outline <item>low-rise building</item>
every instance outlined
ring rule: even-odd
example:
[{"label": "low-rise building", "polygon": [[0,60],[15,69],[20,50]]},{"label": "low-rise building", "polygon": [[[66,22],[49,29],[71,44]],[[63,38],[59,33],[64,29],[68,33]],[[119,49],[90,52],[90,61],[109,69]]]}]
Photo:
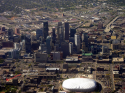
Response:
[{"label": "low-rise building", "polygon": [[46,68],[46,71],[49,72],[59,72],[60,69],[58,68]]},{"label": "low-rise building", "polygon": [[113,40],[111,45],[111,49],[114,50],[121,49],[121,45],[119,40]]},{"label": "low-rise building", "polygon": [[64,60],[68,63],[76,63],[80,60],[78,60],[78,56],[73,57],[75,56],[71,57],[68,57]]},{"label": "low-rise building", "polygon": [[97,60],[97,63],[111,63],[111,60],[109,59],[104,59],[100,60]]},{"label": "low-rise building", "polygon": [[46,63],[48,58],[47,53],[35,53],[34,56],[34,62],[40,62],[43,63],[41,62]]},{"label": "low-rise building", "polygon": [[114,78],[119,78],[119,71],[113,71]]},{"label": "low-rise building", "polygon": [[51,59],[52,60],[62,60],[63,58],[63,52],[52,52],[50,53]]},{"label": "low-rise building", "polygon": [[114,39],[116,39],[116,36],[111,36],[112,41]]},{"label": "low-rise building", "polygon": [[123,64],[124,60],[124,59],[120,57],[116,57],[118,58],[114,58],[111,60],[115,63],[119,63],[122,62]]}]

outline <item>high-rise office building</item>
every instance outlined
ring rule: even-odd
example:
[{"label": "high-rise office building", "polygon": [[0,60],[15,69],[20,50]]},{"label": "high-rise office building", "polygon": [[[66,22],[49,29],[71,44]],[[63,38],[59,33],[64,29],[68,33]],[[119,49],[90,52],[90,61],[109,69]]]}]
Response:
[{"label": "high-rise office building", "polygon": [[62,25],[60,28],[60,36],[59,34],[60,39],[60,43],[64,41],[64,27]]},{"label": "high-rise office building", "polygon": [[55,44],[54,48],[54,50],[56,46],[56,51],[60,51],[60,49],[59,44]]},{"label": "high-rise office building", "polygon": [[38,50],[40,45],[40,42],[38,41],[33,41],[31,45],[32,52],[34,50]]},{"label": "high-rise office building", "polygon": [[64,25],[63,27],[62,22],[58,22],[57,30],[57,34],[58,36],[57,38],[59,41],[61,45],[61,41],[62,43],[64,40]]},{"label": "high-rise office building", "polygon": [[77,52],[78,54],[80,51],[80,36],[77,34],[75,34],[75,44]]},{"label": "high-rise office building", "polygon": [[88,41],[88,33],[83,33],[82,36],[82,41]]},{"label": "high-rise office building", "polygon": [[70,37],[74,37],[75,33],[76,33],[76,29],[75,28],[71,28],[70,31]]},{"label": "high-rise office building", "polygon": [[69,42],[72,42],[74,47],[75,47],[75,41],[74,37],[69,37]]},{"label": "high-rise office building", "polygon": [[85,42],[82,42],[82,50],[85,50],[83,51],[88,52],[88,48],[90,47],[86,47],[86,46]]},{"label": "high-rise office building", "polygon": [[36,32],[36,39],[39,40],[39,37],[42,36],[43,36],[43,32],[42,29],[37,29]]},{"label": "high-rise office building", "polygon": [[85,46],[88,47],[88,33],[83,33],[82,36],[82,42],[85,42]]},{"label": "high-rise office building", "polygon": [[52,44],[53,42],[55,46],[56,35],[55,32],[55,28],[56,27],[52,28]]},{"label": "high-rise office building", "polygon": [[71,56],[73,53],[73,43],[71,41],[69,44],[69,52]]},{"label": "high-rise office building", "polygon": [[8,58],[18,59],[19,57],[19,50],[17,49],[11,49],[8,53],[8,55],[9,53]]},{"label": "high-rise office building", "polygon": [[19,28],[15,28],[15,33],[16,35],[20,35],[20,31]]},{"label": "high-rise office building", "polygon": [[39,49],[41,52],[48,50],[47,49],[46,45],[44,44],[40,44]]},{"label": "high-rise office building", "polygon": [[25,45],[26,53],[30,53],[31,51],[31,38],[29,36],[25,36]]},{"label": "high-rise office building", "polygon": [[20,49],[20,44],[18,43],[14,43],[14,49]]},{"label": "high-rise office building", "polygon": [[34,41],[36,41],[36,36],[32,34],[31,35],[31,43]]},{"label": "high-rise office building", "polygon": [[48,35],[46,41],[47,53],[50,54],[51,50],[51,37],[49,36]]},{"label": "high-rise office building", "polygon": [[25,49],[25,40],[22,40],[22,42],[20,42],[21,48],[21,50],[25,51],[26,47]]},{"label": "high-rise office building", "polygon": [[55,32],[55,27],[53,27],[52,30],[52,36],[54,37],[56,35]]},{"label": "high-rise office building", "polygon": [[13,29],[8,29],[8,36],[9,40],[12,39],[13,39]]},{"label": "high-rise office building", "polygon": [[67,22],[65,22],[65,40],[69,40],[69,23]]},{"label": "high-rise office building", "polygon": [[67,55],[69,55],[69,43],[67,42],[62,42],[61,45],[61,51],[63,51],[63,58],[66,58]]},{"label": "high-rise office building", "polygon": [[60,27],[62,27],[62,22],[58,22],[57,31],[57,37],[58,41],[60,38],[60,34],[61,30],[60,32]]},{"label": "high-rise office building", "polygon": [[20,36],[18,35],[19,36],[14,36],[13,38],[13,42],[20,42]]},{"label": "high-rise office building", "polygon": [[1,27],[1,31],[5,31],[5,27]]},{"label": "high-rise office building", "polygon": [[48,29],[49,31],[48,26],[48,22],[43,22],[43,33],[44,39],[45,41],[48,35]]},{"label": "high-rise office building", "polygon": [[39,38],[40,44],[41,44],[45,43],[43,41],[43,36],[40,36]]}]

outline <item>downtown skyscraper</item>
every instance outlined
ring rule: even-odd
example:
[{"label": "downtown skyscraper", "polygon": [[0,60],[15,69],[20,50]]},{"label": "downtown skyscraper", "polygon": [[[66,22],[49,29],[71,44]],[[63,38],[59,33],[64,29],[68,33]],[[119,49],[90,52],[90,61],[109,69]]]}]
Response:
[{"label": "downtown skyscraper", "polygon": [[65,40],[69,40],[69,23],[67,22],[65,22]]},{"label": "downtown skyscraper", "polygon": [[43,33],[44,39],[45,41],[48,35],[48,29],[49,31],[48,26],[48,22],[43,22]]}]

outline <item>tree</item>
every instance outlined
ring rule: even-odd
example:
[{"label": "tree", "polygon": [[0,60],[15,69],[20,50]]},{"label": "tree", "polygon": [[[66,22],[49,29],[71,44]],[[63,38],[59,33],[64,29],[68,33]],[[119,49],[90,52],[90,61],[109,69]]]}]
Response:
[{"label": "tree", "polygon": [[29,67],[31,67],[31,64],[29,64]]},{"label": "tree", "polygon": [[22,73],[18,70],[19,71],[15,71],[15,74],[20,74]]}]

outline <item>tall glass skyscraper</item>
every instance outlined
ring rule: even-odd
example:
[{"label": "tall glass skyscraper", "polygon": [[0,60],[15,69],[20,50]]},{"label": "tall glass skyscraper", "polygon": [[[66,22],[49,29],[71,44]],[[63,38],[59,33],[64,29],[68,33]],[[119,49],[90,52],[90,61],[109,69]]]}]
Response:
[{"label": "tall glass skyscraper", "polygon": [[76,29],[75,28],[71,28],[70,31],[70,37],[74,37],[75,33],[76,33]]},{"label": "tall glass skyscraper", "polygon": [[43,36],[42,29],[37,29],[36,32],[36,37],[38,41],[39,39],[40,38],[38,37]]},{"label": "tall glass skyscraper", "polygon": [[48,22],[43,22],[43,31],[44,39],[45,41],[48,35],[48,29],[49,31],[48,26]]},{"label": "tall glass skyscraper", "polygon": [[65,40],[69,40],[69,23],[67,21],[65,24]]}]

